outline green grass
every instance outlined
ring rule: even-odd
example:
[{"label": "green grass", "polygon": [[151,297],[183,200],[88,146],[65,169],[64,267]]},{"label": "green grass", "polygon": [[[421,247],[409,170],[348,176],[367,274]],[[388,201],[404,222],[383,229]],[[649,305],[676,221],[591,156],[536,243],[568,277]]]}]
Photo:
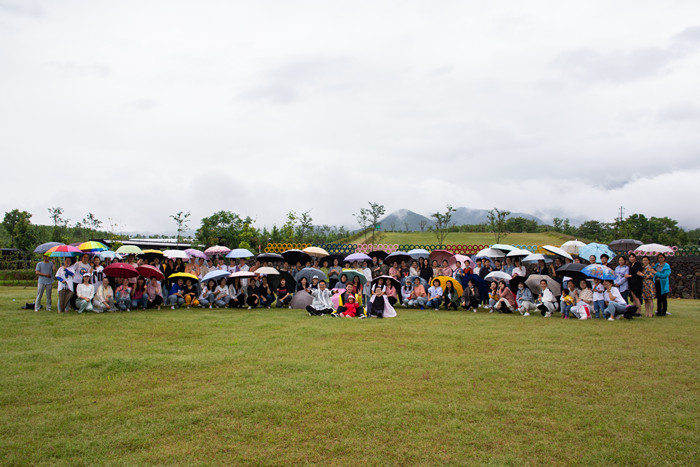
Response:
[{"label": "green grass", "polygon": [[3,465],[184,464],[293,464],[354,465],[478,464],[509,465],[672,464],[699,465],[699,393],[700,313],[698,301],[670,300],[671,317],[626,321],[578,321],[480,313],[399,310],[398,318],[365,321],[307,317],[302,311],[282,310],[172,310],[85,315],[24,311],[18,305],[32,300],[33,289],[0,287],[0,461]]},{"label": "green grass", "polygon": [[[544,245],[548,244],[559,245],[572,238],[569,236],[554,232],[544,232],[542,233],[517,233],[509,234],[504,238],[501,239],[501,243],[525,245]],[[378,236],[375,233],[375,243],[396,244],[426,244],[430,245],[437,244],[437,239],[435,233],[431,232],[380,232]],[[479,244],[490,245],[496,243],[492,233],[479,233],[456,232],[448,234],[445,240],[445,244],[468,244],[466,245]],[[353,240],[354,243],[371,243],[371,234],[365,237]]]}]

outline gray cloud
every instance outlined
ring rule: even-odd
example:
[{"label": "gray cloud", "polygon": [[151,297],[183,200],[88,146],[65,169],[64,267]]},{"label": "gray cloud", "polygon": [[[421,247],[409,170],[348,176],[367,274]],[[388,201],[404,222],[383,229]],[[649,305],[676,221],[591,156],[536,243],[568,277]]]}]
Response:
[{"label": "gray cloud", "polygon": [[686,103],[680,103],[675,105],[669,106],[662,109],[658,112],[658,120],[662,122],[696,121],[700,119],[700,107]]},{"label": "gray cloud", "polygon": [[33,18],[41,18],[45,16],[45,10],[36,2],[25,0],[27,1],[18,2],[0,1],[0,13],[3,13],[21,16]]}]

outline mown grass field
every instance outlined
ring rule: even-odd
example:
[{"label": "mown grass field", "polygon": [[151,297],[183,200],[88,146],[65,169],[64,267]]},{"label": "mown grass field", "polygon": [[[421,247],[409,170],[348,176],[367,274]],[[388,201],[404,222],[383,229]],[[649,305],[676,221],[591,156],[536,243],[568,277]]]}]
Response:
[{"label": "mown grass field", "polygon": [[628,321],[579,321],[465,312],[403,311],[395,319],[347,320],[324,317],[313,318],[294,310],[175,310],[80,315],[19,310],[19,304],[32,300],[33,290],[0,287],[0,463],[4,465],[186,464],[459,465],[485,464],[500,465],[700,464],[700,416],[700,304],[696,301],[670,300],[671,317]]},{"label": "mown grass field", "polygon": [[[566,235],[555,232],[544,232],[542,233],[518,233],[508,234],[500,243],[526,245],[542,245],[551,244],[557,246],[572,238]],[[375,235],[375,243],[398,244],[426,244],[430,245],[437,244],[437,239],[434,232],[379,232],[379,236]],[[490,245],[496,243],[492,233],[479,233],[456,232],[448,234],[445,240],[445,244],[479,244]],[[355,243],[371,243],[371,235],[352,241]]]}]

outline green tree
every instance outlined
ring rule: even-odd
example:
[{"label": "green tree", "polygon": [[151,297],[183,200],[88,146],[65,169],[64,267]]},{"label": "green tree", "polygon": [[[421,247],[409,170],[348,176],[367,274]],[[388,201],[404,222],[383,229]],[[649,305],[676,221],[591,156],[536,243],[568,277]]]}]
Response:
[{"label": "green tree", "polygon": [[48,208],[49,215],[53,223],[53,227],[51,237],[51,241],[57,242],[68,243],[69,239],[66,230],[70,219],[64,219],[63,216],[64,212],[63,207],[54,207]]},{"label": "green tree", "polygon": [[201,220],[201,226],[196,230],[195,240],[200,244],[209,246],[219,243],[234,249],[241,242],[241,233],[243,226],[243,219],[236,213],[229,211],[219,211]]},{"label": "green tree", "polygon": [[354,214],[361,226],[363,226],[365,231],[370,226],[372,230],[371,244],[375,245],[375,235],[379,225],[379,220],[385,213],[385,207],[379,203],[368,202],[370,208],[361,208],[358,214]]},{"label": "green tree", "polygon": [[505,238],[507,236],[506,223],[506,219],[509,214],[510,216],[510,211],[504,210],[500,210],[494,207],[493,209],[488,211],[487,217],[488,221],[491,231],[494,235],[495,243],[500,243],[501,239]]},{"label": "green tree", "polygon": [[300,243],[304,243],[308,235],[312,232],[313,228],[313,220],[310,214],[310,209],[298,216],[299,225],[296,230],[297,230],[297,237]]},{"label": "green tree", "polygon": [[436,212],[430,215],[435,219],[434,224],[434,232],[438,241],[438,245],[443,245],[446,237],[452,224],[452,215],[456,210],[449,204],[446,205],[446,210],[444,213]]},{"label": "green tree", "polygon": [[506,219],[505,223],[505,227],[506,231],[510,232],[523,233],[533,233],[537,231],[538,225],[536,221],[534,220],[518,216],[519,217],[513,217]]},{"label": "green tree", "polygon": [[88,235],[93,238],[97,236],[98,232],[101,227],[103,223],[93,214],[90,211],[87,216],[82,220],[82,224],[88,231]]},{"label": "green tree", "polygon": [[182,233],[189,228],[188,222],[190,217],[190,213],[189,211],[185,213],[182,211],[170,216],[175,222],[177,227],[177,243],[181,243],[182,237]]},{"label": "green tree", "polygon": [[5,213],[4,218],[2,223],[11,241],[11,246],[23,250],[31,250],[35,246],[37,235],[36,230],[30,220],[33,215],[28,212],[15,209]]}]

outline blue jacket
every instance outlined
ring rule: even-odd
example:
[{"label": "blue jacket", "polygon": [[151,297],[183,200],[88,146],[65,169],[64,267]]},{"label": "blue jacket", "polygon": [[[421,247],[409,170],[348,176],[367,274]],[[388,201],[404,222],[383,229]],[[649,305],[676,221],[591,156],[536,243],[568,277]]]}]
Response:
[{"label": "blue jacket", "polygon": [[[664,265],[661,271],[655,273],[655,280],[658,280],[660,284],[661,293],[665,294],[669,293],[669,278],[671,273],[671,269],[668,263],[664,263]],[[655,271],[659,264],[657,263],[653,267]]]}]

